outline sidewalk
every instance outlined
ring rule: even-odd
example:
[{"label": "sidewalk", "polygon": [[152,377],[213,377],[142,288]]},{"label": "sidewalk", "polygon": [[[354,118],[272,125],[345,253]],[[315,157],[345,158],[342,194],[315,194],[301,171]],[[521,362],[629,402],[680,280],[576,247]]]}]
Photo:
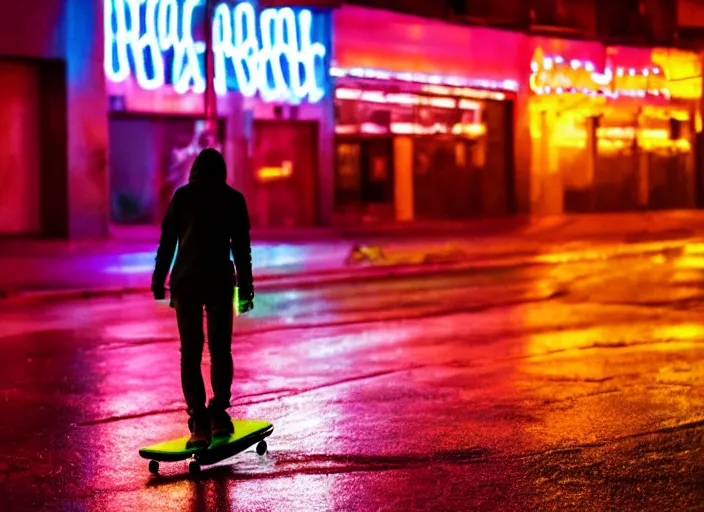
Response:
[{"label": "sidewalk", "polygon": [[[255,285],[260,288],[368,278],[376,276],[441,271],[459,267],[508,265],[534,259],[541,255],[571,248],[671,240],[686,240],[704,234],[704,211],[566,216],[532,219],[512,218],[456,223],[451,222],[297,230],[252,232]],[[159,233],[155,227],[113,229],[111,240],[76,242],[0,239],[0,297],[80,296],[148,291]]]},{"label": "sidewalk", "polygon": [[[442,239],[456,237],[539,236],[548,238],[552,235],[564,236],[566,229],[574,237],[581,239],[613,237],[620,238],[626,233],[634,236],[675,230],[704,233],[704,210],[684,210],[677,211],[625,213],[621,214],[583,214],[530,217],[521,216],[461,221],[421,221],[318,228],[285,228],[252,230],[252,239],[261,242],[284,242],[350,240],[366,239],[372,241],[395,237],[428,238]],[[157,227],[125,227],[113,226],[110,231],[112,240],[151,242],[158,239],[159,231]]]},{"label": "sidewalk", "polygon": [[[445,241],[395,238],[378,245],[368,245],[351,240],[343,242],[339,240],[291,243],[253,242],[253,268],[256,289],[275,288],[386,276],[438,271],[462,262],[469,256],[478,259],[492,258],[518,251],[525,256],[536,252],[526,253],[526,244],[521,242],[482,244],[483,253],[469,247],[475,241],[461,240]],[[0,242],[0,298],[27,297],[86,296],[142,292],[149,291],[155,256],[156,244],[125,244],[110,240],[101,247],[94,242],[62,245],[45,252],[38,245],[28,244],[28,253],[24,255],[16,250],[5,252]]]}]

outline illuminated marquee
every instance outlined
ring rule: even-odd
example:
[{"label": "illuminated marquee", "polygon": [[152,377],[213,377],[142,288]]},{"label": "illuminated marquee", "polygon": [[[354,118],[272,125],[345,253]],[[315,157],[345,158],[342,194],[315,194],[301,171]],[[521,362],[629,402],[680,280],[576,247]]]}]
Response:
[{"label": "illuminated marquee", "polygon": [[[265,101],[318,102],[325,95],[327,47],[321,42],[312,40],[315,33],[320,36],[320,27],[314,25],[313,13],[307,9],[294,10],[290,8],[265,9],[257,16],[252,3],[244,2],[233,5],[223,2],[215,6],[212,27],[212,35],[215,71],[214,84],[217,94],[223,94],[228,90],[239,90],[246,98],[259,94]],[[194,36],[194,29],[198,30],[197,16],[204,11],[204,0],[105,0],[104,35],[105,41],[104,67],[107,78],[114,82],[123,82],[133,75],[142,89],[153,90],[170,83],[176,92],[183,94],[190,90],[200,94],[206,89],[203,67],[205,42]]]},{"label": "illuminated marquee", "polygon": [[662,68],[654,64],[642,69],[621,67],[617,67],[607,64],[603,73],[597,71],[593,63],[589,61],[582,61],[575,59],[566,59],[561,56],[543,57],[537,51],[531,66],[530,87],[537,94],[549,94],[578,93],[594,96],[598,94],[615,98],[619,96],[644,97],[648,95],[669,97],[670,95]]}]

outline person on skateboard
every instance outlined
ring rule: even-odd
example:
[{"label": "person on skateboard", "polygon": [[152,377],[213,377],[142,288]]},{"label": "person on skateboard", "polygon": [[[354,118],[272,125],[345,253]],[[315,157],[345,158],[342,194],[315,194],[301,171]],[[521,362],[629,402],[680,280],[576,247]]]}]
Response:
[{"label": "person on skateboard", "polygon": [[[155,300],[163,300],[166,295],[165,283],[178,243],[178,249],[169,282],[171,307],[175,309],[181,344],[181,381],[189,417],[188,424],[191,434],[187,447],[192,448],[209,446],[212,436],[230,435],[233,431],[233,424],[227,410],[230,406],[233,365],[231,350],[231,339],[233,327],[233,298],[236,285],[239,293],[238,309],[241,313],[252,309],[254,296],[249,216],[244,196],[226,184],[226,166],[222,153],[209,147],[200,152],[192,166],[188,183],[175,191],[163,220],[151,287]],[[206,394],[201,369],[202,354],[204,343],[203,314],[204,308],[207,320],[208,345],[211,357],[211,381],[214,395],[206,407]]]}]

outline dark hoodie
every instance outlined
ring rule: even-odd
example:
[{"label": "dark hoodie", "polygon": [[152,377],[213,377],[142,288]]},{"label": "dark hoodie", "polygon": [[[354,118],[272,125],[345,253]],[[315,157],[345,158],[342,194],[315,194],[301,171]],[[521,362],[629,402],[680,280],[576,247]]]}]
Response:
[{"label": "dark hoodie", "polygon": [[[152,283],[152,289],[163,288],[178,243],[178,251],[169,282],[172,298],[190,297],[205,301],[215,294],[228,293],[236,283],[242,291],[252,288],[251,248],[249,215],[243,195],[226,184],[226,165],[223,157],[216,149],[204,149],[193,163],[188,184],[176,190],[164,218]],[[237,274],[235,279],[230,253],[233,258]]]}]

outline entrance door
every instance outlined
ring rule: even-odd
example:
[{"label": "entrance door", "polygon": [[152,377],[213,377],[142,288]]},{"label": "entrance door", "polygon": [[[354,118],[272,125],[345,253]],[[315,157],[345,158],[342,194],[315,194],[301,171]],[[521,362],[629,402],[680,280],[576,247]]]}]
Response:
[{"label": "entrance door", "polygon": [[358,138],[340,139],[336,141],[335,204],[336,215],[344,222],[363,222],[394,219],[394,178],[393,139],[389,137],[364,139]]},{"label": "entrance door", "polygon": [[393,204],[394,196],[393,152],[392,147],[393,142],[391,138],[369,139],[363,142],[362,175],[362,201],[368,204],[387,204],[390,208]]},{"label": "entrance door", "polygon": [[335,208],[337,213],[357,213],[361,212],[362,200],[361,143],[357,141],[337,141],[336,146],[335,179]]},{"label": "entrance door", "polygon": [[9,62],[0,62],[0,140],[0,234],[38,234],[41,228],[40,211],[40,175],[39,164],[40,150],[39,127],[39,84],[37,68],[29,64]]},{"label": "entrance door", "polygon": [[317,158],[318,136],[316,123],[275,121],[257,121],[254,127],[254,146],[252,172],[252,199],[247,198],[251,224],[257,227],[302,227],[315,225],[317,221]]}]

